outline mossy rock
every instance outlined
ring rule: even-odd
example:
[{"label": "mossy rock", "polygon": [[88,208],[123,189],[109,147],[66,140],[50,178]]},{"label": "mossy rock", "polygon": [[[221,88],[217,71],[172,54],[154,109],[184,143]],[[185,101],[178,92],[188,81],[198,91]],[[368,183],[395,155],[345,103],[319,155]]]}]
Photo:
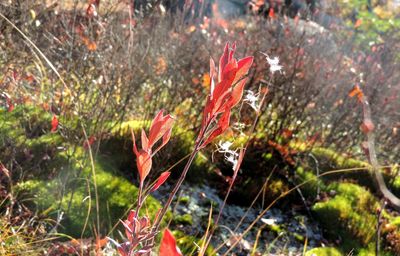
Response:
[{"label": "mossy rock", "polygon": [[347,183],[333,183],[326,188],[330,191],[335,191],[336,195],[328,200],[323,202],[316,203],[312,208],[312,209],[327,232],[327,234],[336,239],[339,237],[342,241],[341,247],[345,251],[349,251],[353,249],[358,249],[366,247],[372,240],[373,242],[375,232],[370,231],[375,230],[377,221],[376,210],[379,206],[378,202],[370,192],[364,188],[355,184]]},{"label": "mossy rock", "polygon": [[306,252],[305,256],[345,256],[339,250],[333,247],[318,247],[320,248],[315,248]]}]

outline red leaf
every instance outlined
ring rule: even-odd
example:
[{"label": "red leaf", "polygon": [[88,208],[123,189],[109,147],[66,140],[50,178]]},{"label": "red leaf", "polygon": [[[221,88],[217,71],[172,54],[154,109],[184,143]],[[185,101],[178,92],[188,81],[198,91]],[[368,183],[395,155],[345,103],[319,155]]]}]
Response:
[{"label": "red leaf", "polygon": [[298,25],[300,18],[299,14],[298,16],[297,14],[294,19],[294,22],[296,26]]},{"label": "red leaf", "polygon": [[362,19],[357,19],[354,25],[354,28],[357,28],[361,26],[362,24]]},{"label": "red leaf", "polygon": [[53,132],[57,131],[59,123],[59,122],[56,115],[53,115],[52,122],[51,120],[51,125],[52,129],[51,127],[51,132]]},{"label": "red leaf", "polygon": [[215,83],[214,81],[216,73],[216,68],[214,60],[211,57],[210,62],[210,75],[209,73],[210,79],[210,94],[211,96],[213,92],[215,87]]},{"label": "red leaf", "polygon": [[[133,151],[137,158],[136,162],[141,182],[146,178],[151,169],[152,165],[152,156],[166,144],[169,140],[171,135],[172,129],[172,125],[174,120],[171,115],[164,116],[162,110],[158,112],[158,113],[153,120],[150,128],[149,137],[147,137],[145,132],[142,128],[141,139],[142,145],[142,149],[138,150],[136,145],[135,136],[133,130],[131,130],[133,143]],[[160,146],[152,154],[152,148],[157,141],[161,139],[162,137],[162,142]]]},{"label": "red leaf", "polygon": [[12,112],[14,109],[14,105],[11,100],[12,99],[7,98],[6,100],[8,107],[7,111],[10,112]]},{"label": "red leaf", "polygon": [[275,17],[275,12],[273,8],[270,8],[269,11],[269,15],[268,13],[269,18],[274,19]]},{"label": "red leaf", "polygon": [[[224,69],[219,72],[222,73],[220,82],[224,80],[229,80],[233,72],[235,76],[238,70],[238,64],[236,60],[234,59],[232,59],[224,68]],[[233,81],[232,82],[233,84]]]},{"label": "red leaf", "polygon": [[133,130],[134,129],[131,129],[131,133],[133,144],[133,151],[136,156],[140,155],[139,154],[138,150],[137,149],[135,136]]},{"label": "red leaf", "polygon": [[160,146],[154,151],[152,155],[156,154],[159,150],[167,144],[170,139],[172,133],[172,129],[170,129],[163,135],[162,140],[162,142]]},{"label": "red leaf", "polygon": [[128,213],[127,219],[129,222],[133,222],[136,214],[136,211],[134,210],[130,210],[129,215]]},{"label": "red leaf", "polygon": [[170,175],[170,172],[163,172],[160,176],[155,184],[150,191],[150,192],[154,192],[155,191],[167,180]]},{"label": "red leaf", "polygon": [[83,145],[83,146],[86,151],[89,147],[90,146],[95,142],[96,138],[95,136],[91,136],[88,138],[89,139],[85,141]]},{"label": "red leaf", "polygon": [[229,126],[231,111],[230,113],[230,108],[229,108],[225,110],[218,122],[217,127],[208,137],[206,141],[202,144],[201,148],[205,147],[208,144],[215,138],[224,132]]},{"label": "red leaf", "polygon": [[244,89],[244,87],[248,79],[246,78],[242,80],[239,83],[232,91],[230,100],[229,105],[231,108],[238,104],[242,97]]},{"label": "red leaf", "polygon": [[355,85],[353,89],[348,93],[349,97],[352,97],[357,96],[358,101],[360,102],[364,101],[363,100],[364,95],[362,91],[358,85]]},{"label": "red leaf", "polygon": [[234,80],[233,83],[234,84],[245,76],[248,72],[253,62],[253,59],[255,59],[251,56],[249,56],[242,59],[240,59],[237,63],[238,69]]},{"label": "red leaf", "polygon": [[142,149],[146,151],[148,151],[149,148],[148,143],[149,143],[148,139],[144,130],[142,128],[141,137]]},{"label": "red leaf", "polygon": [[218,81],[220,81],[223,79],[222,76],[226,65],[231,62],[234,53],[236,48],[236,44],[234,42],[231,47],[228,42],[225,46],[223,55],[220,57],[219,64],[219,72]]},{"label": "red leaf", "polygon": [[373,123],[370,119],[365,119],[361,125],[361,127],[360,127],[363,133],[367,134],[373,131],[375,127]]},{"label": "red leaf", "polygon": [[141,183],[146,178],[150,171],[152,166],[152,161],[150,153],[146,151],[142,150],[141,149],[138,153],[136,162],[138,171],[139,173]]},{"label": "red leaf", "polygon": [[163,137],[166,132],[167,134],[171,128],[172,130],[172,125],[174,121],[174,120],[171,115],[169,115],[163,116],[163,110],[160,110],[159,112],[153,120],[150,128],[148,142],[148,147],[151,148],[157,141]]},{"label": "red leaf", "polygon": [[159,256],[182,256],[182,254],[176,244],[175,238],[173,236],[171,232],[167,229],[165,229],[161,243],[160,247]]}]

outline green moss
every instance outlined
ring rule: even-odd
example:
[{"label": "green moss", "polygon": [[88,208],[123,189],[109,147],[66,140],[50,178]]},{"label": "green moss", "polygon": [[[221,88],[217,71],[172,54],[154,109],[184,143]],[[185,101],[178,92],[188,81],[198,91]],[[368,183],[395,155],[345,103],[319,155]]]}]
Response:
[{"label": "green moss", "polygon": [[269,198],[270,196],[272,200],[273,199],[279,196],[289,190],[288,186],[287,185],[283,180],[279,179],[274,179],[269,182],[267,190],[268,196]]},{"label": "green moss", "polygon": [[369,167],[370,165],[366,162],[347,157],[332,150],[327,148],[318,147],[314,147],[313,149],[312,147],[312,154],[313,154],[318,158],[328,160],[329,162],[337,167],[337,169],[356,168]]},{"label": "green moss", "polygon": [[[364,186],[368,188],[374,192],[376,188],[374,180],[371,176],[371,167],[369,163],[352,158],[338,153],[331,149],[319,147],[315,147],[311,149],[311,153],[317,158],[320,166],[321,173],[326,171],[335,169],[339,170],[350,169],[358,169],[356,170],[351,170],[347,172],[343,172],[335,174],[328,175],[323,177],[324,180],[350,179],[357,181],[358,184]],[[382,171],[382,174],[388,187],[395,195],[400,196],[400,176],[396,175],[397,171],[394,166],[393,169],[389,172]],[[311,168],[314,168],[314,162],[311,166]]]},{"label": "green moss", "polygon": [[202,205],[209,208],[212,207],[214,209],[218,209],[219,207],[219,206],[218,202],[215,201],[211,199],[207,198],[206,197],[203,204],[202,202]]},{"label": "green moss", "polygon": [[394,218],[390,221],[390,225],[393,225],[397,227],[400,227],[400,217],[396,217]]},{"label": "green moss", "polygon": [[182,196],[184,197],[180,197],[178,201],[180,201],[178,202],[186,205],[189,204],[190,200],[190,197],[186,196]]},{"label": "green moss", "polygon": [[150,121],[140,120],[131,120],[133,121],[128,121],[117,124],[112,123],[112,122],[107,125],[111,128],[112,126],[111,133],[115,136],[126,137],[130,138],[131,134],[131,129],[134,131],[140,131],[140,129],[145,127],[145,126],[150,124]]},{"label": "green moss", "polygon": [[273,158],[273,154],[271,153],[264,153],[262,157],[266,160],[268,161],[272,159]]},{"label": "green moss", "polygon": [[191,215],[189,214],[185,214],[183,215],[177,215],[173,217],[173,221],[175,224],[179,224],[192,226],[193,224],[193,220]]},{"label": "green moss", "polygon": [[299,166],[296,170],[296,179],[298,184],[305,182],[307,182],[304,186],[300,187],[300,188],[302,192],[305,197],[313,197],[317,196],[318,190],[318,188],[321,192],[326,190],[326,186],[324,182],[319,178],[317,177],[313,171],[307,170]]},{"label": "green moss", "polygon": [[376,220],[375,210],[379,205],[371,193],[362,187],[354,184],[346,183],[332,183],[327,189],[330,191],[334,191],[338,194],[328,201],[316,203],[312,208],[329,235],[335,238],[339,235],[343,242],[342,246],[344,250],[350,250],[354,248],[362,248],[369,244],[372,240],[375,233],[370,230],[375,230]]},{"label": "green moss", "polygon": [[345,255],[341,253],[338,249],[331,247],[322,247],[318,248],[315,248],[311,250],[306,252],[305,256],[341,256]]},{"label": "green moss", "polygon": [[300,242],[304,242],[305,241],[305,237],[302,235],[298,233],[292,233],[293,237],[298,241]]},{"label": "green moss", "polygon": [[[201,246],[203,241],[193,236],[189,236],[180,231],[174,230],[172,232],[176,240],[177,244],[183,255],[196,255],[197,249],[198,251],[198,246]],[[206,249],[205,255],[209,256],[213,255],[212,253],[213,249],[211,245]]]},{"label": "green moss", "polygon": [[277,235],[278,235],[283,232],[285,232],[284,228],[279,225],[275,224],[271,225],[268,225],[267,228],[271,231],[275,233]]},{"label": "green moss", "polygon": [[[80,175],[69,179],[65,176],[61,175],[54,179],[48,181],[40,180],[31,180],[18,184],[17,191],[28,191],[35,196],[33,200],[39,211],[46,213],[55,218],[63,211],[65,218],[61,223],[65,228],[59,231],[75,237],[80,236],[87,219],[88,221],[88,227],[83,235],[88,236],[93,235],[94,230],[92,230],[93,224],[97,222],[96,200],[91,168],[85,167]],[[101,231],[104,235],[119,219],[123,219],[125,213],[132,205],[136,201],[138,189],[125,178],[116,175],[111,162],[98,157],[95,166],[99,206],[99,215]],[[142,214],[149,214],[152,218],[161,206],[154,198],[148,197],[142,210]],[[72,165],[64,167],[70,172],[76,172]]]}]

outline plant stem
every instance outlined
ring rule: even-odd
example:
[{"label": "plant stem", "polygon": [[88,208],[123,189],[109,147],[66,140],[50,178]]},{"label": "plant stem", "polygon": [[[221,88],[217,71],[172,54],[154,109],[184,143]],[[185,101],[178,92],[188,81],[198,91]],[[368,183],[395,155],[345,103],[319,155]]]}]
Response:
[{"label": "plant stem", "polygon": [[143,185],[143,181],[140,181],[140,184],[138,193],[137,206],[135,214],[135,218],[137,219],[139,215],[139,212],[142,206],[142,204],[144,200],[142,200],[142,195]]},{"label": "plant stem", "polygon": [[195,157],[199,151],[199,144],[201,143],[196,143],[195,147],[189,158],[188,162],[187,162],[181,175],[175,186],[170,194],[166,203],[162,209],[155,222],[153,226],[153,231],[156,232],[159,228],[161,222],[168,209],[172,202],[172,201],[183,182],[190,167]]},{"label": "plant stem", "polygon": [[[184,168],[184,169],[175,186],[170,194],[166,204],[165,204],[160,213],[157,217],[153,225],[153,232],[157,232],[161,223],[161,222],[167,211],[172,202],[172,201],[183,182],[190,167],[195,157],[200,150],[206,133],[211,124],[214,119],[215,118],[211,118],[200,130],[199,136],[196,140],[194,148]],[[155,240],[153,239],[155,238],[151,239],[151,243]]]}]

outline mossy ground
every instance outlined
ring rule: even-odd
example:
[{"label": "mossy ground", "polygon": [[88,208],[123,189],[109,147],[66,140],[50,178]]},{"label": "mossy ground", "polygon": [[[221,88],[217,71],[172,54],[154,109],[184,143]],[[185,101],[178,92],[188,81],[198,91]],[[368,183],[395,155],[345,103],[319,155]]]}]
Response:
[{"label": "mossy ground", "polygon": [[[327,170],[340,170],[357,168],[361,170],[350,171],[336,175],[329,175],[322,177],[317,177],[316,172],[309,167],[297,167],[296,174],[297,183],[307,182],[300,188],[305,196],[314,200],[317,198],[317,192],[320,191],[320,196],[325,197],[322,201],[319,201],[312,206],[312,210],[330,238],[334,239],[340,242],[338,249],[345,255],[349,252],[352,251],[358,255],[371,255],[375,254],[375,250],[377,219],[377,211],[380,207],[378,200],[373,193],[375,190],[373,179],[368,170],[369,164],[365,162],[349,158],[339,154],[330,149],[318,148],[313,148],[312,153],[322,164],[320,171],[322,173]],[[391,255],[396,254],[396,250],[386,246],[387,251],[381,251],[382,255]],[[390,238],[397,241],[396,232],[391,233]],[[385,230],[381,240],[387,241]],[[390,188],[396,192],[396,187],[392,184]],[[386,218],[391,219],[390,215],[384,214]],[[386,176],[387,181],[390,176]]]},{"label": "mossy ground", "polygon": [[309,251],[304,255],[306,256],[341,256],[345,255],[341,253],[338,249],[330,247],[323,247],[319,248],[315,248]]},{"label": "mossy ground", "polygon": [[[25,178],[14,186],[18,197],[28,199],[27,203],[31,202],[40,215],[49,216],[56,220],[63,216],[57,231],[76,237],[92,236],[99,232],[105,236],[134,203],[137,195],[137,189],[132,182],[135,178],[135,166],[131,148],[130,129],[137,131],[146,122],[132,121],[113,126],[110,134],[101,145],[94,159],[94,172],[86,149],[71,140],[66,140],[61,132],[50,133],[52,114],[34,107],[20,106],[10,113],[0,109],[0,144],[2,161],[7,162],[12,159],[19,163],[19,171],[13,174]],[[334,192],[334,194],[315,204],[311,209],[330,236],[341,241],[339,248],[343,253],[353,250],[361,255],[367,255],[373,251],[374,233],[370,231],[376,229],[376,210],[379,206],[376,197],[369,191],[373,191],[368,171],[363,171],[365,175],[359,176],[357,171],[354,179],[358,184],[338,182],[331,178],[326,179],[318,178],[309,166],[296,168],[295,175],[297,184],[308,181],[301,189],[306,197],[315,197],[318,190],[324,193]],[[166,168],[156,164],[171,161],[168,166],[185,157],[193,146],[194,134],[177,127],[174,132],[177,136],[172,139],[173,147],[160,153],[154,169],[165,170]],[[340,169],[356,167],[367,170],[369,165],[364,162],[347,158],[328,149],[316,148],[311,151],[321,162],[329,162],[328,166]],[[211,175],[211,167],[206,156],[200,154],[196,159],[192,168],[190,177],[200,177],[204,180]],[[279,178],[272,178],[267,189],[274,198],[290,188],[291,184]],[[150,197],[142,210],[151,216],[162,206],[154,199]],[[177,234],[179,243],[189,254],[196,239]],[[388,218],[394,228],[384,231],[384,235],[391,241],[398,241],[398,228],[394,219]],[[176,216],[174,222],[192,226],[191,216]],[[61,120],[65,129],[76,126],[74,120]],[[319,253],[336,253],[337,249],[314,249]],[[96,195],[93,182],[96,181],[98,196],[99,212],[96,208]],[[400,183],[396,178],[390,185],[394,192]],[[100,230],[97,230],[97,214],[99,218]],[[272,161],[273,155],[266,154],[270,157],[265,161]],[[193,178],[192,182],[202,182],[197,178]],[[254,180],[247,183],[254,185]],[[151,178],[156,178],[157,172]],[[260,186],[265,182],[260,180]]]},{"label": "mossy ground", "polygon": [[[55,220],[62,218],[57,231],[76,237],[85,236],[93,236],[96,232],[105,235],[121,219],[125,217],[125,213],[133,206],[137,196],[137,188],[129,181],[120,175],[114,160],[100,154],[94,159],[94,171],[92,169],[88,152],[82,147],[66,140],[58,133],[50,133],[51,115],[45,111],[30,107],[21,106],[10,112],[3,112],[1,116],[5,119],[0,120],[0,129],[3,136],[0,145],[3,149],[11,142],[15,150],[12,156],[8,151],[2,151],[2,159],[14,157],[21,163],[21,169],[24,169],[24,181],[20,181],[15,186],[15,192],[22,198],[26,198],[26,203],[31,204],[41,214],[50,216]],[[152,216],[162,206],[150,196],[146,201],[143,211]],[[97,186],[99,210],[97,212],[95,187],[94,182]],[[94,229],[97,225],[97,216],[99,216],[100,230]]]},{"label": "mossy ground", "polygon": [[347,183],[332,183],[327,189],[337,194],[325,202],[319,202],[314,205],[312,209],[329,234],[342,241],[341,243],[344,250],[349,251],[355,248],[362,248],[374,241],[375,233],[370,230],[375,230],[377,222],[377,218],[375,213],[379,206],[379,204],[371,193],[358,185]]}]

